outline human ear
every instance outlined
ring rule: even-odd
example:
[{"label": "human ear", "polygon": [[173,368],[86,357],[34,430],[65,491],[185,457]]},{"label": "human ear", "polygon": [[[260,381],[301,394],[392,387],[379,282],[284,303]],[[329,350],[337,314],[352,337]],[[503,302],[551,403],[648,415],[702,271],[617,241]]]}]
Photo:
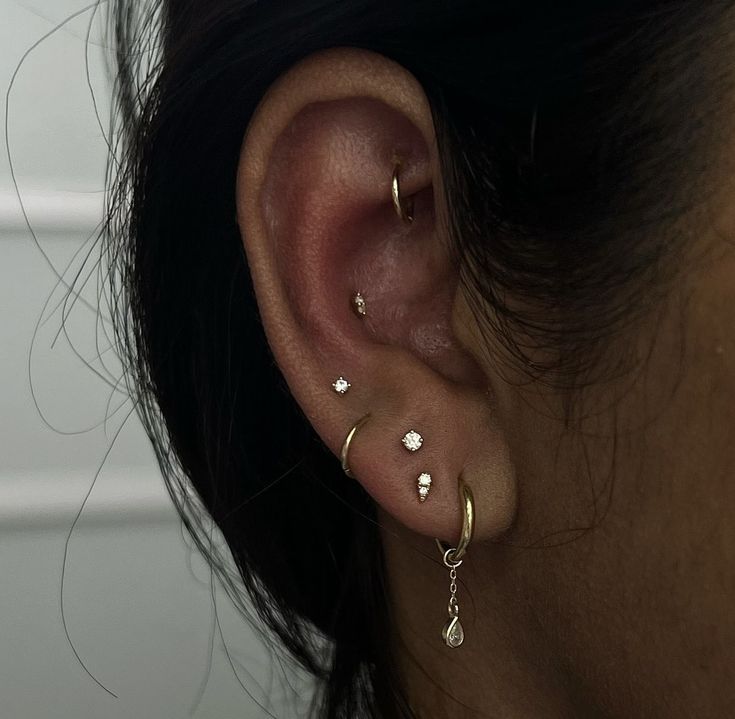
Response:
[{"label": "human ear", "polygon": [[[381,55],[355,48],[333,48],[309,56],[283,74],[268,90],[252,117],[243,142],[237,177],[238,221],[267,338],[276,361],[298,403],[326,445],[338,458],[346,435],[360,418],[370,415],[349,446],[349,465],[354,476],[385,511],[416,532],[453,542],[461,524],[457,487],[459,475],[472,487],[476,505],[476,538],[496,536],[510,525],[515,509],[515,482],[505,437],[493,414],[488,377],[457,338],[456,317],[471,318],[454,310],[462,295],[444,227],[442,181],[431,112],[421,85],[406,69]],[[397,162],[402,202],[413,208],[411,223],[399,217],[390,192]],[[420,433],[424,442],[418,451],[408,452],[401,440],[410,429]],[[433,480],[426,501],[419,501],[418,477],[428,472]],[[342,375],[352,384],[345,394],[337,394],[331,384]],[[366,315],[358,315],[351,300],[358,291],[365,299]]]}]

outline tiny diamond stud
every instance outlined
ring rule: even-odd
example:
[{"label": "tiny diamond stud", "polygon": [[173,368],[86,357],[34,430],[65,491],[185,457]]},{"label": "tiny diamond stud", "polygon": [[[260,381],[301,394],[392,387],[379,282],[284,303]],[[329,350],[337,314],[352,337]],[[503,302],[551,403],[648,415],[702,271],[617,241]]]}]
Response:
[{"label": "tiny diamond stud", "polygon": [[352,299],[352,305],[355,312],[358,316],[363,317],[367,315],[366,307],[366,303],[364,298],[360,292],[356,292]]},{"label": "tiny diamond stud", "polygon": [[428,496],[431,487],[432,481],[431,475],[425,472],[420,474],[417,481],[417,485],[419,500],[422,504]]},{"label": "tiny diamond stud", "polygon": [[411,452],[415,452],[419,450],[423,443],[423,437],[419,433],[412,429],[411,428],[403,437],[401,441],[406,449]]},{"label": "tiny diamond stud", "polygon": [[335,392],[343,396],[350,388],[351,384],[348,380],[341,376],[331,384]]}]

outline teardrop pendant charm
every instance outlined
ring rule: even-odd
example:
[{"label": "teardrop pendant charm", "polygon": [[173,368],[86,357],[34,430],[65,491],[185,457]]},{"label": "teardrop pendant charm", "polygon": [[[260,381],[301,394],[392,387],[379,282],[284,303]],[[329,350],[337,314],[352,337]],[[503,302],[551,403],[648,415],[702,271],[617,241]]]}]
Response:
[{"label": "teardrop pendant charm", "polygon": [[462,560],[456,560],[452,559],[452,555],[455,550],[449,549],[444,553],[443,562],[450,570],[450,598],[447,607],[449,618],[442,630],[442,637],[447,646],[451,648],[457,648],[464,642],[464,630],[459,619],[459,604],[457,598],[457,574],[456,570],[462,564]]},{"label": "teardrop pendant charm", "polygon": [[453,648],[459,647],[464,642],[464,630],[458,617],[454,616],[447,621],[442,631],[442,637],[448,647]]},{"label": "teardrop pendant charm", "polygon": [[463,510],[463,519],[460,540],[456,548],[449,547],[438,539],[435,540],[442,557],[443,564],[449,569],[450,587],[450,596],[447,608],[449,617],[442,630],[442,639],[449,648],[457,648],[463,644],[465,637],[464,629],[459,619],[459,603],[457,599],[457,570],[462,564],[463,559],[473,536],[475,511],[472,492],[469,486],[465,484],[460,476],[459,483],[460,505]]}]

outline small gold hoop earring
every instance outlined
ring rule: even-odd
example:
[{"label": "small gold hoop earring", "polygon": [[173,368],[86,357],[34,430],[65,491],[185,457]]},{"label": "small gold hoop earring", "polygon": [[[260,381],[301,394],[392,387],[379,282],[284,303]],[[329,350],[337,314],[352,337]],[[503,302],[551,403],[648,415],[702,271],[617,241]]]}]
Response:
[{"label": "small gold hoop earring", "polygon": [[348,477],[355,478],[348,464],[348,455],[351,444],[357,432],[367,421],[371,415],[367,414],[358,421],[352,428],[347,435],[343,443],[340,454],[341,464],[343,470]]},{"label": "small gold hoop earring", "polygon": [[461,561],[466,552],[473,537],[474,532],[475,516],[474,499],[471,489],[460,476],[458,484],[460,503],[460,507],[463,513],[463,522],[459,541],[456,548],[451,548],[450,545],[438,539],[435,540],[439,550],[440,554],[444,555],[448,550],[450,553],[449,557],[451,561]]},{"label": "small gold hoop earring", "polygon": [[400,195],[399,175],[400,165],[400,161],[396,161],[394,165],[392,176],[392,197],[395,210],[401,220],[407,223],[411,223],[414,219],[413,215],[414,203],[410,198],[405,208]]},{"label": "small gold hoop earring", "polygon": [[437,546],[441,554],[444,565],[449,569],[450,583],[450,598],[448,604],[448,611],[449,617],[442,630],[442,637],[446,645],[451,648],[458,648],[464,641],[464,630],[459,618],[459,604],[457,598],[457,569],[461,564],[474,535],[475,514],[474,501],[472,491],[460,475],[459,482],[459,493],[460,503],[463,513],[463,522],[459,541],[455,549],[447,544],[436,539]]}]

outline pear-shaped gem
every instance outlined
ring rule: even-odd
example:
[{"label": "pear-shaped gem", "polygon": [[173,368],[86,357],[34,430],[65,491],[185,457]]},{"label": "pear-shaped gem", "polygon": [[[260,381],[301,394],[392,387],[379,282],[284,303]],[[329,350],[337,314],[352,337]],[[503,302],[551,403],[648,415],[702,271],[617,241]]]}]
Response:
[{"label": "pear-shaped gem", "polygon": [[424,502],[428,496],[432,481],[431,476],[429,473],[424,472],[419,475],[417,482],[417,486],[419,498],[420,502]]},{"label": "pear-shaped gem", "polygon": [[445,642],[450,648],[457,648],[464,642],[464,631],[459,619],[455,616],[448,621],[443,630],[442,635]]},{"label": "pear-shaped gem", "polygon": [[448,639],[450,646],[454,647],[458,647],[463,643],[464,639],[464,633],[463,628],[460,621],[458,619],[451,629],[448,635]]}]

